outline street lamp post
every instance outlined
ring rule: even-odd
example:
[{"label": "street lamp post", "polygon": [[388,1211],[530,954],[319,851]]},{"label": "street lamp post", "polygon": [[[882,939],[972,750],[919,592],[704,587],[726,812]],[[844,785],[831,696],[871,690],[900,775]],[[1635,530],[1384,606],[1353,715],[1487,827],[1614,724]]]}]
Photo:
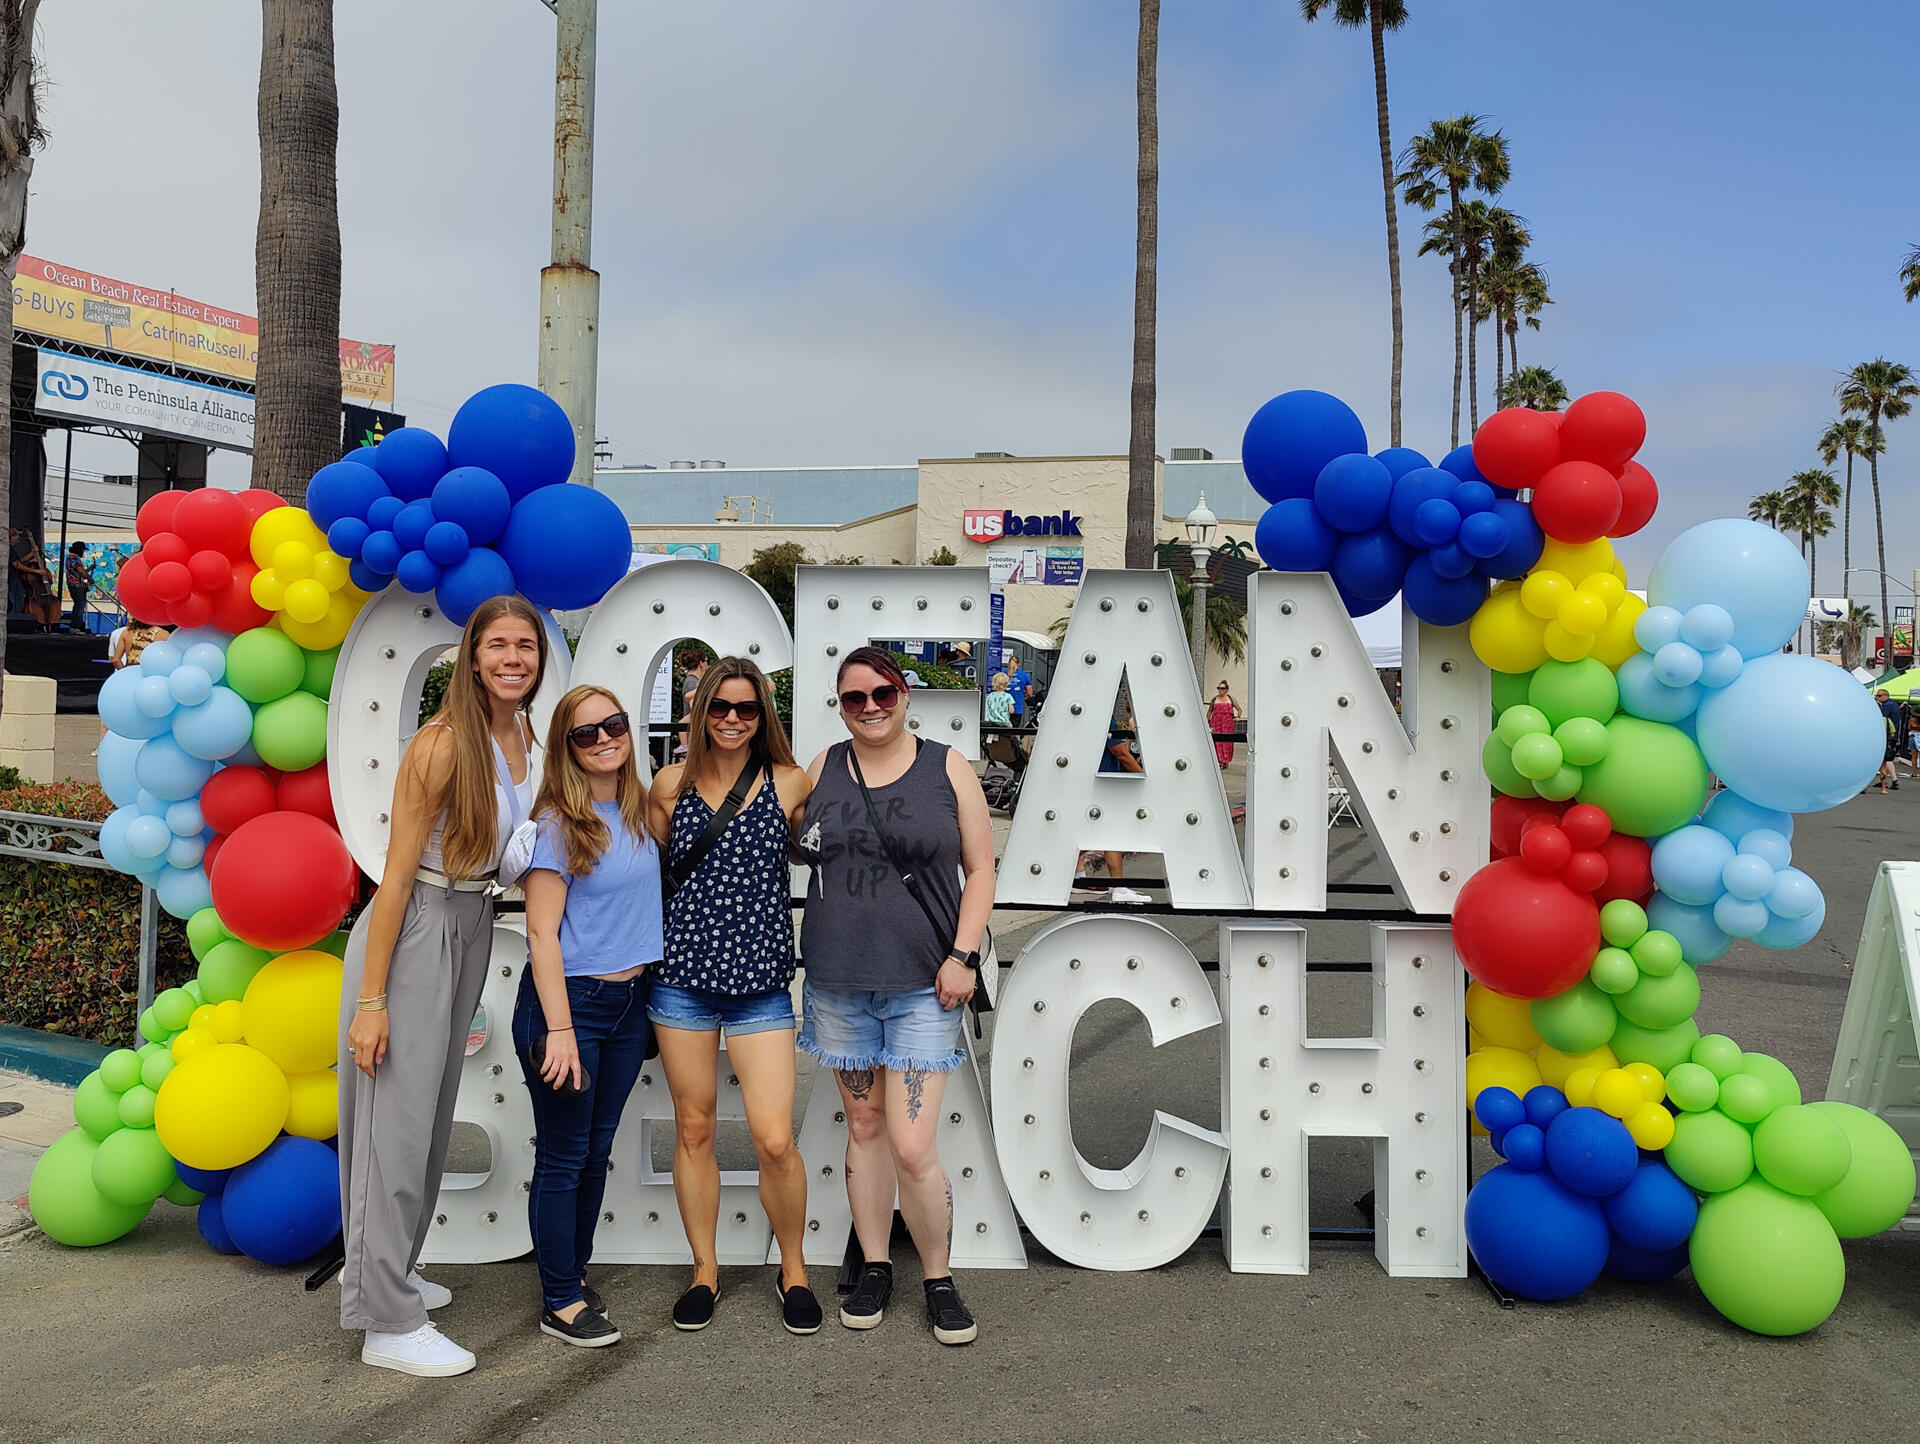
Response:
[{"label": "street lamp post", "polygon": [[1203,491],[1196,506],[1184,519],[1192,561],[1192,600],[1190,624],[1190,641],[1196,680],[1203,690],[1206,653],[1206,604],[1208,585],[1207,568],[1211,553],[1211,538],[1219,520],[1207,506]]}]

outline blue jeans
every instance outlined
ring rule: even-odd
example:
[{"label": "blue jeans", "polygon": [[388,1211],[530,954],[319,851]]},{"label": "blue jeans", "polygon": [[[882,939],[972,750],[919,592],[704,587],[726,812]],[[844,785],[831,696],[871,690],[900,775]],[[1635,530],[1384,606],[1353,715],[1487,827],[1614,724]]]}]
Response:
[{"label": "blue jeans", "polygon": [[579,1302],[604,1194],[609,1157],[624,1108],[644,1064],[649,1034],[645,1009],[650,973],[617,982],[588,976],[565,979],[581,1066],[588,1078],[589,1088],[577,1096],[564,1096],[541,1078],[531,1059],[532,1044],[548,1030],[529,967],[520,988],[513,1019],[513,1038],[531,1097],[536,1130],[534,1167],[529,1196],[529,1220],[545,1307],[554,1311]]}]

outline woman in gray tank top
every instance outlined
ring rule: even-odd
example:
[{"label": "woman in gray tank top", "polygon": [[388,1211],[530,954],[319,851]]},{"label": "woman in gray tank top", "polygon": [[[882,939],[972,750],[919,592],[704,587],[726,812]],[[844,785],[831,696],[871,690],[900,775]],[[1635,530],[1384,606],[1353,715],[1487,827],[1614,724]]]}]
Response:
[{"label": "woman in gray tank top", "polygon": [[992,906],[993,862],[989,815],[979,782],[968,760],[939,743],[923,743],[905,730],[908,686],[895,658],[874,647],[850,652],[840,666],[837,692],[850,739],[815,758],[799,847],[815,864],[804,911],[801,950],[806,972],[800,1046],[834,1071],[849,1127],[845,1174],[853,1223],[865,1260],[858,1282],[841,1307],[842,1324],[858,1330],[878,1325],[891,1294],[890,1230],[895,1193],[920,1257],[930,1323],[939,1342],[964,1345],[978,1330],[955,1288],[949,1267],[952,1189],[938,1158],[936,1134],[946,1074],[959,1063],[962,1009],[974,992],[981,939]]}]

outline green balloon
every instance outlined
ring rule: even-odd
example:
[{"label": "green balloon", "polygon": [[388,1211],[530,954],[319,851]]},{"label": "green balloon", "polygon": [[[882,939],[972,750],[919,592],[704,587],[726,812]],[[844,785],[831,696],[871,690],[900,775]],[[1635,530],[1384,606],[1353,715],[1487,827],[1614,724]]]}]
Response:
[{"label": "green balloon", "polygon": [[137,1026],[141,1036],[153,1042],[164,1042],[173,1030],[164,1027],[158,1020],[151,1005],[139,1015]]},{"label": "green balloon", "polygon": [[1743,1054],[1737,1043],[1726,1035],[1716,1034],[1702,1037],[1694,1046],[1690,1060],[1705,1067],[1721,1081],[1739,1070]]},{"label": "green balloon", "polygon": [[1765,1082],[1741,1071],[1732,1075],[1721,1082],[1719,1109],[1737,1123],[1752,1127],[1758,1124],[1772,1112],[1776,1106],[1772,1095]]},{"label": "green balloon", "polygon": [[1555,801],[1565,801],[1573,798],[1581,786],[1582,772],[1580,768],[1562,765],[1551,777],[1539,780],[1535,785],[1540,796]]},{"label": "green balloon", "polygon": [[1777,1108],[1755,1128],[1753,1138],[1755,1165],[1762,1177],[1785,1193],[1811,1197],[1837,1186],[1848,1174],[1852,1159],[1851,1139],[1836,1120],[1802,1104]]},{"label": "green balloon", "polygon": [[1752,1139],[1748,1131],[1718,1110],[1683,1112],[1675,1118],[1675,1131],[1663,1154],[1667,1164],[1679,1178],[1700,1193],[1718,1194],[1736,1188],[1751,1176],[1754,1165]]},{"label": "green balloon", "polygon": [[1861,1238],[1877,1234],[1899,1223],[1913,1203],[1916,1190],[1916,1171],[1912,1154],[1902,1137],[1883,1119],[1864,1109],[1838,1101],[1823,1101],[1807,1105],[1808,1109],[1829,1118],[1846,1134],[1850,1145],[1851,1164],[1842,1180],[1812,1199],[1841,1238]]},{"label": "green balloon", "polygon": [[1667,1095],[1674,1104],[1686,1112],[1698,1113],[1713,1109],[1717,1103],[1719,1091],[1719,1080],[1707,1069],[1696,1063],[1686,1062],[1679,1065],[1666,1074]]},{"label": "green balloon", "polygon": [[1494,671],[1491,675],[1493,714],[1496,719],[1510,707],[1527,704],[1529,686],[1533,673],[1508,674]]},{"label": "green balloon", "polygon": [[126,1127],[100,1143],[92,1161],[91,1172],[94,1185],[107,1200],[129,1207],[139,1206],[144,1212],[177,1177],[174,1162],[152,1128]]},{"label": "green balloon", "polygon": [[1589,977],[1594,986],[1606,994],[1617,996],[1626,993],[1638,983],[1640,975],[1629,952],[1619,947],[1604,947],[1598,952],[1590,969]]},{"label": "green balloon", "polygon": [[1694,969],[1683,962],[1672,972],[1664,976],[1643,973],[1638,983],[1616,1001],[1621,1017],[1643,1028],[1660,1029],[1672,1027],[1691,1018],[1701,1002],[1701,989]]},{"label": "green balloon", "polygon": [[258,706],[284,698],[301,686],[306,674],[306,654],[283,632],[271,627],[259,627],[240,634],[228,645],[224,683],[248,702]]},{"label": "green balloon", "polygon": [[1654,929],[1646,932],[1630,948],[1636,964],[1642,973],[1657,977],[1664,977],[1672,974],[1684,965],[1681,945],[1676,937],[1666,931]]},{"label": "green balloon", "polygon": [[236,939],[231,939],[216,946],[201,963],[198,978],[207,1002],[215,1004],[243,998],[247,987],[253,977],[272,957],[271,953]]},{"label": "green balloon", "polygon": [[147,1059],[160,1052],[168,1051],[168,1044],[154,1041],[146,1041],[134,1052],[142,1061],[143,1070]]},{"label": "green balloon", "polygon": [[73,1103],[74,1119],[79,1128],[98,1143],[123,1126],[118,1110],[119,1096],[107,1086],[99,1069],[85,1077],[75,1091]]},{"label": "green balloon", "polygon": [[1764,1053],[1746,1052],[1742,1057],[1740,1072],[1759,1079],[1767,1087],[1774,1107],[1796,1106],[1802,1104],[1803,1096],[1796,1078],[1789,1068],[1778,1059]]},{"label": "green balloon", "polygon": [[146,1088],[156,1092],[176,1065],[169,1049],[161,1049],[143,1061],[141,1071],[140,1082]]},{"label": "green balloon", "polygon": [[1608,944],[1621,949],[1629,948],[1645,934],[1648,924],[1646,912],[1637,904],[1628,898],[1610,900],[1601,909],[1600,917],[1602,934]]},{"label": "green balloon", "polygon": [[1687,1059],[1698,1034],[1697,1025],[1689,1018],[1675,1025],[1651,1030],[1621,1016],[1610,1045],[1620,1063],[1637,1062],[1650,1063],[1664,1074]]},{"label": "green balloon", "polygon": [[1838,1305],[1845,1283],[1845,1260],[1833,1228],[1812,1201],[1787,1194],[1755,1178],[1735,1190],[1705,1200],[1689,1242],[1689,1259],[1696,1282],[1711,1304],[1733,1323],[1760,1335],[1789,1336],[1804,1333],[1822,1323]]},{"label": "green balloon", "polygon": [[304,651],[305,669],[300,689],[325,701],[329,698],[340,649],[336,647],[322,651]]},{"label": "green balloon", "polygon": [[1572,718],[1586,718],[1602,723],[1613,717],[1618,709],[1619,694],[1615,674],[1605,665],[1592,657],[1573,662],[1547,661],[1533,675],[1528,691],[1528,702],[1544,713],[1555,730]]},{"label": "green balloon", "polygon": [[1524,737],[1532,735],[1549,735],[1552,729],[1545,715],[1536,708],[1526,705],[1520,705],[1508,709],[1502,713],[1495,729],[1496,734],[1511,747],[1516,744]]},{"label": "green balloon", "polygon": [[73,1247],[90,1247],[110,1242],[130,1232],[147,1214],[152,1202],[133,1206],[119,1204],[103,1196],[92,1180],[92,1166],[98,1151],[103,1145],[76,1128],[58,1138],[39,1159],[31,1176],[28,1195],[29,1209],[40,1228],[55,1241]]},{"label": "green balloon", "polygon": [[1560,746],[1549,734],[1529,733],[1520,737],[1512,746],[1512,765],[1517,772],[1536,783],[1554,776],[1564,764],[1564,758]]},{"label": "green balloon", "polygon": [[97,1071],[106,1088],[115,1094],[122,1093],[139,1082],[142,1061],[131,1049],[113,1049],[102,1060]]},{"label": "green balloon", "polygon": [[1512,748],[1495,733],[1489,735],[1483,747],[1482,760],[1484,772],[1495,788],[1504,794],[1520,798],[1533,798],[1539,794],[1531,781],[1512,768]]},{"label": "green balloon", "polygon": [[255,714],[252,735],[253,747],[265,763],[283,771],[301,771],[323,760],[326,751],[327,703],[309,693],[296,692],[259,707]]},{"label": "green balloon", "polygon": [[209,906],[193,913],[186,922],[186,931],[190,949],[196,961],[202,960],[209,949],[232,935],[221,922],[215,909]]},{"label": "green balloon", "polygon": [[348,931],[340,930],[315,944],[313,950],[324,952],[344,959],[351,935]]},{"label": "green balloon", "polygon": [[129,1128],[142,1129],[153,1127],[156,1090],[140,1082],[119,1096],[117,1109],[120,1120]]},{"label": "green balloon", "polygon": [[183,1180],[177,1177],[173,1183],[169,1184],[160,1196],[169,1202],[184,1207],[196,1206],[207,1196],[192,1188]]},{"label": "green balloon", "polygon": [[195,1002],[196,1008],[206,1001],[198,977],[189,979],[181,986]]},{"label": "green balloon", "polygon": [[1613,1001],[1589,980],[1583,978],[1570,989],[1552,998],[1531,1002],[1529,1012],[1534,1029],[1548,1045],[1564,1053],[1584,1053],[1608,1043],[1615,1031],[1617,1016]]},{"label": "green balloon", "polygon": [[1695,742],[1677,728],[1622,714],[1607,723],[1609,743],[1605,758],[1586,770],[1578,800],[1600,806],[1608,815],[1616,833],[1655,838],[1690,823],[1706,799],[1710,774]]},{"label": "green balloon", "polygon": [[156,1020],[171,1033],[186,1027],[197,1004],[192,997],[180,988],[170,988],[158,994],[153,1005]]},{"label": "green balloon", "polygon": [[1568,762],[1576,766],[1585,767],[1600,762],[1605,755],[1609,745],[1609,738],[1604,725],[1595,719],[1584,717],[1574,717],[1559,725],[1552,734],[1560,744]]}]

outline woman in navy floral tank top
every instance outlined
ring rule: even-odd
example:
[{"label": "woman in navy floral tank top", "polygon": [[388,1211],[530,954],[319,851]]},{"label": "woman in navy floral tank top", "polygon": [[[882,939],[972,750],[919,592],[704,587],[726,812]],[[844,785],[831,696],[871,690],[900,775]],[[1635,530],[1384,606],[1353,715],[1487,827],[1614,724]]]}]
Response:
[{"label": "woman in navy floral tank top", "polygon": [[[784,1326],[793,1334],[817,1332],[823,1313],[808,1285],[802,1256],[808,1179],[791,1130],[795,1091],[794,1014],[790,991],[795,964],[788,866],[791,826],[801,816],[811,784],[795,764],[766,678],[751,661],[729,656],[707,667],[689,707],[686,760],[661,769],[651,791],[651,821],[656,834],[666,838],[670,875],[664,960],[655,970],[649,1008],[675,1109],[674,1187],[694,1261],[693,1281],[672,1310],[675,1327],[694,1332],[710,1323],[718,1296],[717,1224],[721,1182],[713,1147],[719,1033],[725,1029],[730,1069],[739,1080],[759,1168],[759,1194],[780,1247],[781,1267],[776,1284]],[[738,811],[690,869],[688,856],[741,777],[751,780]]]}]

